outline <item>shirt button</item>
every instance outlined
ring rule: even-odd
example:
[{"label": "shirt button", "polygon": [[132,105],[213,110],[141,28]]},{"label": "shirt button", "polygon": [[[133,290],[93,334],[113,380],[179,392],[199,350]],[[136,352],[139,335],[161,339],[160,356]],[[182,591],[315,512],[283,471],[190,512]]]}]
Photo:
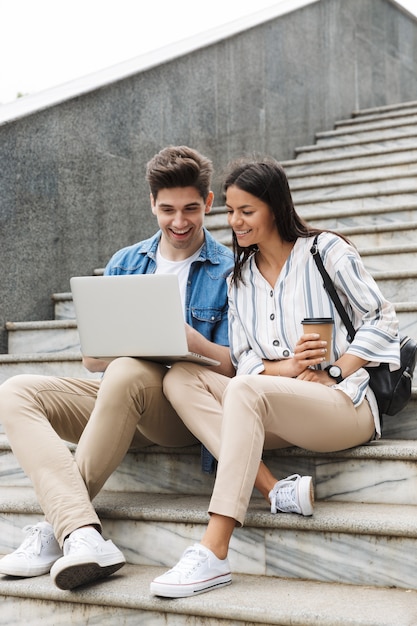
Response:
[{"label": "shirt button", "polygon": [[273,341],[273,345],[275,346],[279,346],[279,339],[278,341],[277,339]]},{"label": "shirt button", "polygon": [[273,314],[270,315],[270,320],[274,320],[275,319],[275,315]]},{"label": "shirt button", "polygon": [[270,297],[273,297],[273,290],[271,290],[270,293]]}]

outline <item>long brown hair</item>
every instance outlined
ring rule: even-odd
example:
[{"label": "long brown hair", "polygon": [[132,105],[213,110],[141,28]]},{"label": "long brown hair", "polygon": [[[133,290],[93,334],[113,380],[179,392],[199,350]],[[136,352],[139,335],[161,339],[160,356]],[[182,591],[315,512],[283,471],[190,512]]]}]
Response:
[{"label": "long brown hair", "polygon": [[[287,177],[283,168],[276,160],[270,157],[257,160],[244,158],[230,163],[223,185],[223,193],[225,197],[227,190],[230,186],[235,186],[265,202],[270,208],[275,218],[275,223],[279,234],[282,240],[288,242],[295,242],[299,237],[308,238],[324,231],[313,227],[303,220],[295,210]],[[258,249],[256,245],[249,246],[244,248],[239,245],[235,234],[233,234],[234,267],[231,280],[236,283],[241,280],[242,267],[250,256],[254,254]]]}]

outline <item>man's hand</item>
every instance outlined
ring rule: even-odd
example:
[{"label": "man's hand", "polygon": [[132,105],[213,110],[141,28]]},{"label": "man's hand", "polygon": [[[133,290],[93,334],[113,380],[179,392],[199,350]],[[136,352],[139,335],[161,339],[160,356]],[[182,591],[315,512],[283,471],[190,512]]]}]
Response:
[{"label": "man's hand", "polygon": [[91,357],[87,357],[83,356],[82,361],[83,366],[91,372],[93,373],[104,372],[108,365],[110,361],[102,359]]},{"label": "man's hand", "polygon": [[235,370],[231,362],[229,346],[222,346],[212,342],[207,339],[196,330],[186,323],[185,325],[188,349],[191,352],[197,353],[210,358],[220,361],[220,366],[209,366],[212,370],[229,377],[233,377],[235,374]]}]

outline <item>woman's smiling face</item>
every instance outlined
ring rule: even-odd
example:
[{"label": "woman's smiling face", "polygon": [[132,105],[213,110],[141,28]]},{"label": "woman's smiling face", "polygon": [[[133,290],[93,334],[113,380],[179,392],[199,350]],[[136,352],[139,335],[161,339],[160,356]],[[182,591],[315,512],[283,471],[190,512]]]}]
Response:
[{"label": "woman's smiling face", "polygon": [[261,246],[277,236],[277,231],[275,219],[269,205],[250,193],[242,190],[234,185],[230,185],[226,192],[226,203],[228,219],[229,224],[235,234],[240,247],[246,247],[256,245]]}]

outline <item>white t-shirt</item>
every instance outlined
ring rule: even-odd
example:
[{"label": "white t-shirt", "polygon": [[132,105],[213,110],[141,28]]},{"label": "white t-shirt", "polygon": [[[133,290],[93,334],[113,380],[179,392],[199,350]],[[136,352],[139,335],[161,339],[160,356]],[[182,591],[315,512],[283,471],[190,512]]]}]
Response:
[{"label": "white t-shirt", "polygon": [[185,305],[187,282],[191,264],[199,257],[203,245],[191,256],[182,261],[173,261],[166,259],[161,255],[160,248],[158,245],[156,259],[156,274],[177,274],[179,281],[180,295],[184,313],[185,313]]}]

